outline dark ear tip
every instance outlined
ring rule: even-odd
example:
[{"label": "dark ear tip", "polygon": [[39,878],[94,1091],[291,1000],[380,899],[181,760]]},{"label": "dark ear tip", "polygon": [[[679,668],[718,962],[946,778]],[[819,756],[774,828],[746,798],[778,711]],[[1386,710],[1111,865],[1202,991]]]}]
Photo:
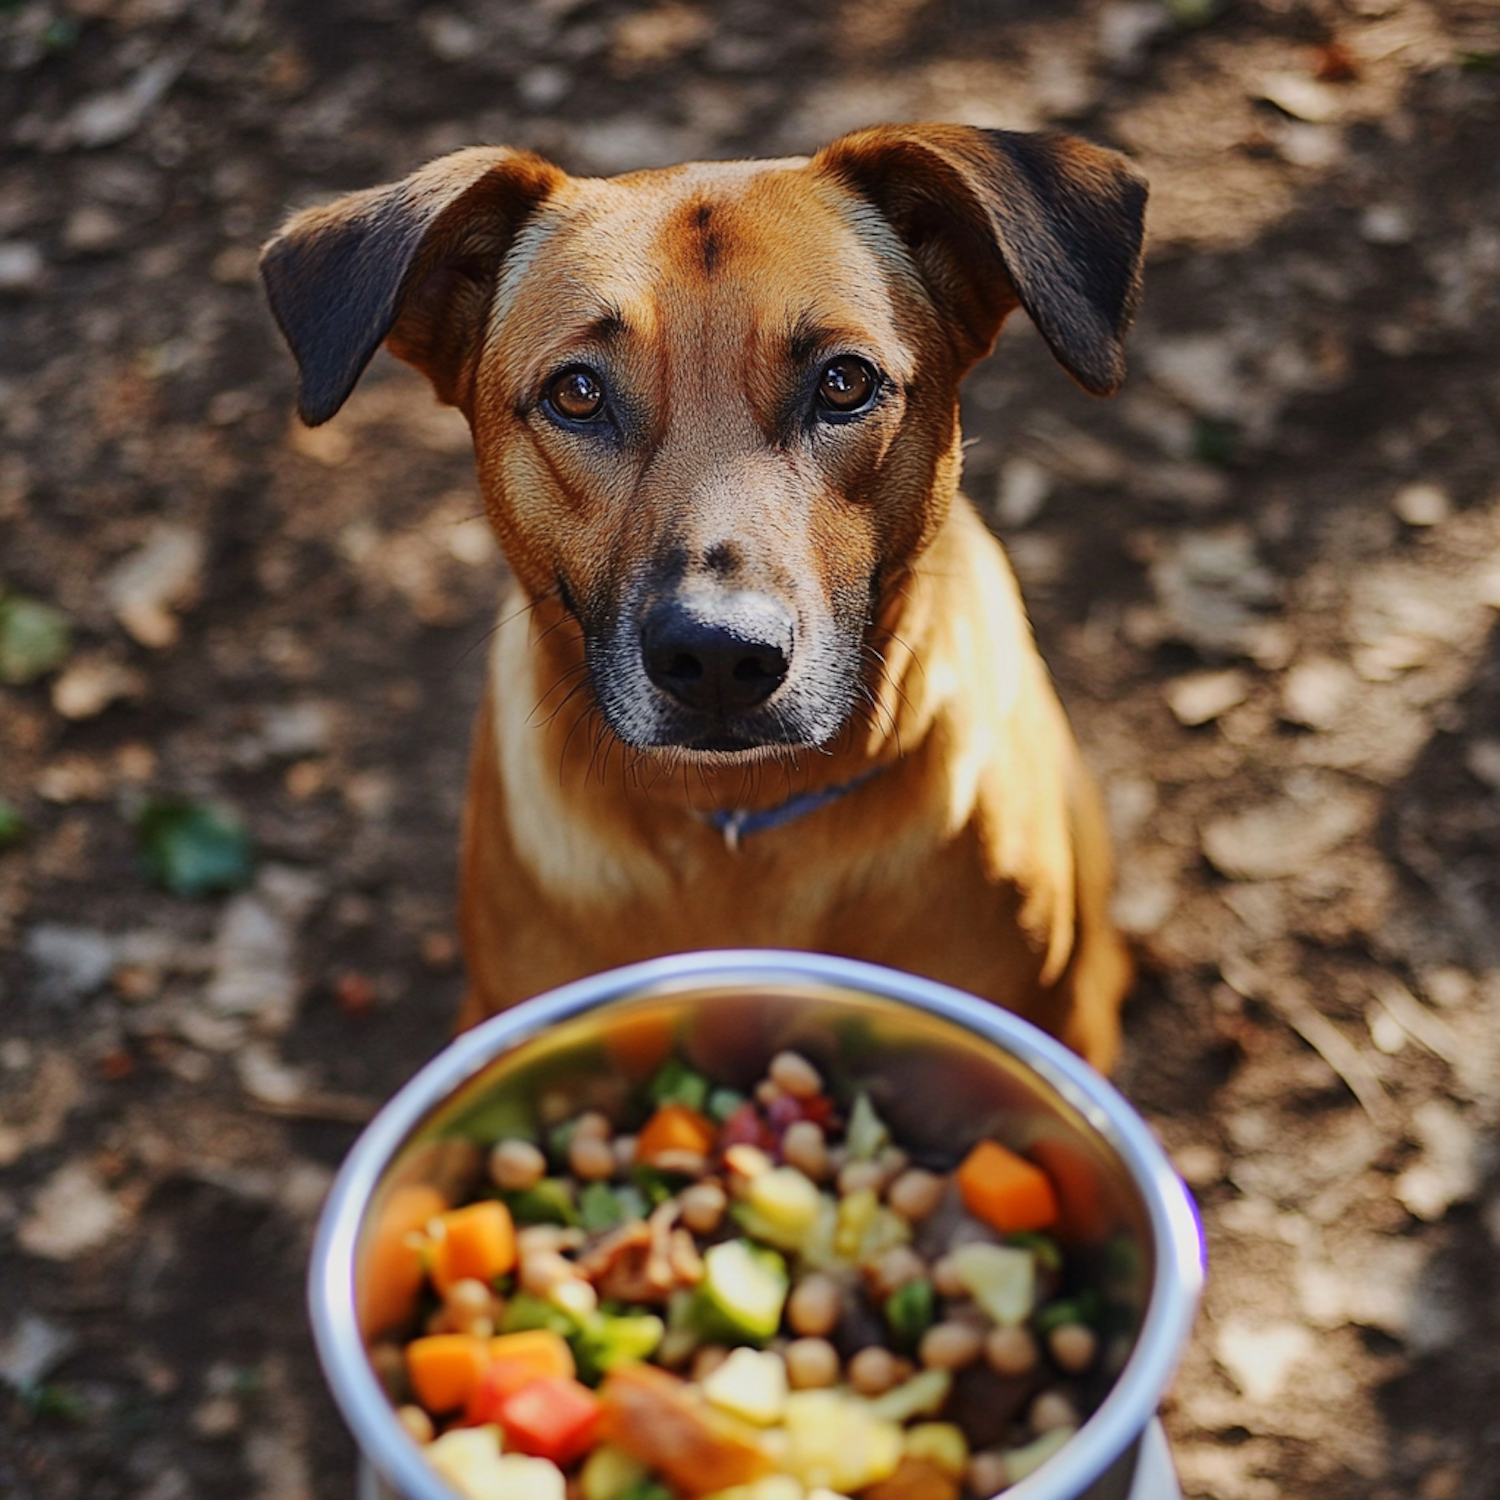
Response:
[{"label": "dark ear tip", "polygon": [[303,425],[310,428],[320,426],[335,416],[343,403],[344,397],[340,397],[336,400],[323,399],[315,400],[305,393],[299,393],[296,410],[299,418]]}]

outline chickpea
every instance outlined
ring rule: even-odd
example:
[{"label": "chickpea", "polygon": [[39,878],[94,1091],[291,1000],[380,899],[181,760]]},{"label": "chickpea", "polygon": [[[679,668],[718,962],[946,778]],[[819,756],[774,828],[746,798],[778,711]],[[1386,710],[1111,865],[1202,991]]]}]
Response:
[{"label": "chickpea", "polygon": [[1038,1436],[1061,1427],[1077,1427],[1080,1417],[1072,1401],[1059,1391],[1047,1390],[1039,1394],[1033,1402],[1028,1415],[1028,1423],[1033,1433]]},{"label": "chickpea", "polygon": [[822,1336],[832,1331],[837,1325],[843,1312],[843,1297],[839,1285],[832,1277],[814,1272],[799,1281],[787,1301],[787,1319],[792,1331],[803,1336]]},{"label": "chickpea", "polygon": [[941,1296],[949,1298],[960,1298],[968,1295],[968,1288],[958,1273],[957,1263],[951,1255],[944,1255],[934,1262],[930,1272],[935,1289]]},{"label": "chickpea", "polygon": [[887,1191],[887,1203],[893,1211],[909,1222],[919,1222],[935,1211],[942,1199],[946,1186],[945,1178],[919,1168],[909,1168],[894,1178]]},{"label": "chickpea", "polygon": [[694,1183],[683,1191],[679,1198],[682,1222],[688,1229],[700,1234],[710,1234],[718,1228],[727,1205],[727,1195],[717,1181],[706,1180]]},{"label": "chickpea", "polygon": [[633,1135],[617,1135],[612,1143],[618,1169],[622,1172],[628,1172],[635,1162],[637,1143],[637,1137]]},{"label": "chickpea", "polygon": [[574,1108],[572,1100],[564,1093],[558,1090],[550,1090],[540,1097],[537,1104],[537,1113],[540,1121],[545,1127],[560,1124],[572,1115]]},{"label": "chickpea", "polygon": [[896,1178],[906,1170],[910,1160],[907,1153],[895,1147],[888,1147],[880,1152],[874,1162],[880,1173],[876,1185],[878,1190],[884,1192]]},{"label": "chickpea", "polygon": [[584,1241],[585,1237],[581,1230],[552,1224],[523,1226],[517,1233],[517,1255],[522,1259],[537,1251],[555,1251],[579,1247]]},{"label": "chickpea", "polygon": [[771,1079],[767,1078],[762,1080],[755,1086],[754,1095],[757,1102],[764,1108],[768,1108],[785,1095],[784,1091]]},{"label": "chickpea", "polygon": [[795,1051],[782,1051],[772,1058],[768,1068],[768,1077],[785,1093],[799,1099],[811,1098],[821,1093],[823,1085],[821,1074],[805,1057]]},{"label": "chickpea", "polygon": [[826,1388],[837,1383],[840,1372],[840,1362],[834,1346],[822,1337],[804,1337],[792,1341],[786,1348],[784,1354],[789,1384],[794,1389],[809,1389]]},{"label": "chickpea", "polygon": [[746,1179],[757,1177],[770,1170],[774,1165],[771,1158],[758,1147],[745,1143],[730,1146],[724,1154],[725,1164],[733,1174]]},{"label": "chickpea", "polygon": [[847,1373],[850,1386],[860,1395],[874,1397],[882,1394],[897,1384],[900,1378],[900,1362],[890,1350],[880,1345],[870,1345],[856,1353],[849,1362]]},{"label": "chickpea", "polygon": [[550,1301],[565,1312],[579,1319],[585,1318],[596,1311],[598,1306],[598,1294],[592,1283],[579,1276],[571,1276],[554,1284],[548,1296]]},{"label": "chickpea", "polygon": [[782,1155],[787,1164],[795,1166],[815,1182],[821,1181],[828,1175],[829,1163],[827,1144],[822,1128],[812,1121],[798,1120],[788,1126],[782,1138]]},{"label": "chickpea", "polygon": [[397,1409],[397,1419],[410,1437],[419,1445],[425,1445],[433,1441],[435,1434],[434,1424],[429,1416],[421,1407],[413,1405],[403,1405]]},{"label": "chickpea", "polygon": [[870,1278],[873,1288],[880,1297],[886,1297],[906,1283],[926,1278],[928,1274],[928,1267],[919,1254],[906,1245],[897,1245],[881,1254],[870,1269]]},{"label": "chickpea", "polygon": [[470,1277],[457,1280],[449,1286],[443,1297],[444,1302],[451,1314],[458,1318],[488,1315],[493,1311],[493,1298],[490,1288],[481,1280]]},{"label": "chickpea", "polygon": [[1076,1374],[1086,1370],[1093,1362],[1097,1354],[1098,1340],[1092,1329],[1080,1323],[1058,1325],[1048,1336],[1048,1349],[1054,1361],[1066,1372]]},{"label": "chickpea", "polygon": [[666,1149],[657,1152],[653,1158],[651,1165],[660,1171],[673,1173],[694,1178],[702,1177],[707,1167],[707,1161],[703,1154],[687,1149]]},{"label": "chickpea", "polygon": [[971,1455],[965,1471],[965,1488],[978,1497],[990,1497],[1009,1487],[1010,1479],[1008,1464],[1004,1452],[999,1450],[986,1450]]},{"label": "chickpea", "polygon": [[575,1123],[572,1137],[575,1141],[580,1137],[609,1141],[614,1131],[606,1115],[594,1109],[579,1115]]},{"label": "chickpea", "polygon": [[838,1191],[841,1196],[849,1196],[856,1192],[868,1189],[878,1189],[881,1173],[879,1166],[873,1161],[856,1160],[847,1162],[838,1175],[837,1183]]},{"label": "chickpea", "polygon": [[495,1304],[490,1288],[483,1282],[474,1278],[464,1278],[452,1284],[444,1294],[443,1301],[449,1324],[457,1331],[483,1337],[493,1335]]},{"label": "chickpea", "polygon": [[370,1348],[370,1362],[378,1381],[393,1401],[399,1401],[406,1393],[407,1381],[405,1353],[399,1345],[383,1340]]},{"label": "chickpea", "polygon": [[614,1151],[608,1140],[598,1135],[575,1132],[569,1144],[568,1155],[569,1166],[574,1175],[586,1181],[606,1180],[614,1175],[616,1168],[616,1159]]},{"label": "chickpea", "polygon": [[522,1255],[518,1268],[520,1284],[524,1290],[535,1296],[546,1297],[559,1283],[576,1278],[576,1268],[555,1250],[536,1250]]},{"label": "chickpea", "polygon": [[489,1155],[488,1164],[489,1176],[496,1186],[509,1191],[526,1191],[536,1186],[546,1174],[546,1159],[541,1150],[528,1140],[511,1138],[498,1141]]},{"label": "chickpea", "polygon": [[930,1326],[922,1336],[917,1357],[924,1368],[950,1370],[962,1369],[976,1361],[984,1348],[985,1334],[975,1324],[959,1321],[946,1321]]},{"label": "chickpea", "polygon": [[984,1340],[984,1356],[991,1369],[1003,1376],[1022,1376],[1034,1369],[1039,1358],[1039,1351],[1034,1336],[1024,1327],[993,1328]]}]

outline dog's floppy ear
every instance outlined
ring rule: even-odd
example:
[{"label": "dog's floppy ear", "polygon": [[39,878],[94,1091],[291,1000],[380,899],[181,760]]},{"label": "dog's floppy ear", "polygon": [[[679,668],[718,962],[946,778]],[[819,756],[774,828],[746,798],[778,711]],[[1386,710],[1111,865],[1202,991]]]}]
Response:
[{"label": "dog's floppy ear", "polygon": [[877,126],[842,137],[817,154],[812,165],[832,173],[879,209],[905,244],[936,303],[952,327],[960,354],[970,363],[988,353],[1007,313],[1023,306],[1060,363],[1091,393],[1111,395],[1125,377],[1122,341],[1138,303],[1146,185],[1124,157],[1071,136],[1054,133],[1021,133],[948,125]]},{"label": "dog's floppy ear", "polygon": [[392,352],[428,374],[441,400],[464,405],[478,339],[499,263],[524,221],[564,178],[562,171],[532,153],[500,147],[469,148],[438,159],[397,183],[357,193],[296,214],[263,249],[259,265],[274,316],[297,361],[300,378],[298,410],[309,426],[324,422],[339,410],[381,342],[387,339]]}]

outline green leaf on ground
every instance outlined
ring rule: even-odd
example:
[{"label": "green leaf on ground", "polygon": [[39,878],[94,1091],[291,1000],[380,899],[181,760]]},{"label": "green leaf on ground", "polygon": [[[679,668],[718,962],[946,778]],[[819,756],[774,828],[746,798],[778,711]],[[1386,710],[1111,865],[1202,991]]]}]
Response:
[{"label": "green leaf on ground", "polygon": [[26,825],[19,812],[7,802],[0,800],[0,852],[20,842],[26,830]]},{"label": "green leaf on ground", "polygon": [[147,802],[137,820],[139,848],[149,877],[175,894],[191,897],[241,889],[250,883],[254,872],[254,848],[247,828],[232,815],[206,804],[169,800]]},{"label": "green leaf on ground", "polygon": [[49,605],[18,595],[0,595],[0,681],[12,686],[27,684],[59,667],[66,660],[71,644],[71,622],[63,612]]}]

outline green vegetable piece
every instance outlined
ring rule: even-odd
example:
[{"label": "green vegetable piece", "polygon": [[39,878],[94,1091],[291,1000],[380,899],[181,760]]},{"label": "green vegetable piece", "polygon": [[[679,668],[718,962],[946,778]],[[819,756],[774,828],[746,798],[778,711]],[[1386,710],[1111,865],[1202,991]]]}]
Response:
[{"label": "green vegetable piece", "polygon": [[625,1184],[612,1189],[621,1208],[624,1222],[643,1219],[647,1217],[651,1206],[647,1201],[644,1194],[633,1184]]},{"label": "green vegetable piece", "polygon": [[582,1226],[588,1233],[597,1233],[615,1227],[625,1221],[624,1209],[616,1192],[602,1181],[592,1181],[579,1194],[578,1209]]},{"label": "green vegetable piece", "polygon": [[167,800],[147,802],[136,822],[138,844],[148,877],[175,894],[192,897],[241,889],[250,883],[254,868],[253,844],[246,828],[237,818],[205,804]]},{"label": "green vegetable piece", "polygon": [[576,1227],[580,1222],[580,1216],[567,1181],[556,1178],[545,1178],[530,1189],[499,1192],[498,1196],[508,1206],[516,1225],[558,1224],[567,1227]]},{"label": "green vegetable piece", "polygon": [[1033,1231],[1018,1231],[1006,1235],[1006,1242],[1018,1248],[1028,1249],[1033,1253],[1038,1269],[1049,1274],[1056,1274],[1062,1271],[1064,1263],[1063,1254],[1057,1242],[1050,1235]]},{"label": "green vegetable piece", "polygon": [[878,1115],[867,1093],[861,1090],[856,1096],[850,1111],[845,1142],[850,1160],[872,1160],[889,1140],[888,1128]]},{"label": "green vegetable piece", "polygon": [[17,1395],[22,1405],[35,1416],[69,1422],[82,1422],[87,1414],[86,1403],[82,1397],[69,1387],[54,1383],[28,1382],[17,1388]]},{"label": "green vegetable piece", "polygon": [[732,1345],[738,1343],[762,1344],[777,1332],[790,1284],[784,1259],[775,1252],[737,1238],[710,1247],[704,1257],[704,1279],[696,1291],[690,1326],[706,1341]]},{"label": "green vegetable piece", "polygon": [[676,1058],[670,1058],[658,1071],[648,1088],[649,1097],[655,1105],[680,1104],[699,1112],[703,1111],[709,1095],[710,1084],[708,1079]]},{"label": "green vegetable piece", "polygon": [[673,1197],[693,1180],[690,1176],[678,1173],[668,1172],[642,1164],[632,1166],[631,1174],[634,1184],[653,1208]]},{"label": "green vegetable piece", "polygon": [[642,1362],[655,1352],[665,1334],[665,1323],[654,1314],[638,1313],[611,1314],[600,1312],[590,1316],[568,1338],[578,1366],[579,1378],[589,1385],[597,1384],[604,1374],[620,1365]]},{"label": "green vegetable piece", "polygon": [[647,1477],[635,1482],[620,1494],[619,1500],[674,1500],[673,1492],[660,1481]]},{"label": "green vegetable piece", "polygon": [[19,812],[7,802],[0,801],[0,852],[20,842],[26,830],[26,825]]},{"label": "green vegetable piece", "polygon": [[715,1123],[722,1124],[727,1120],[744,1104],[746,1097],[743,1093],[729,1087],[718,1087],[713,1089],[708,1098],[705,1112]]},{"label": "green vegetable piece", "polygon": [[880,1420],[902,1424],[919,1415],[934,1416],[947,1399],[953,1384],[952,1371],[932,1368],[920,1371],[905,1382],[868,1401],[868,1413]]},{"label": "green vegetable piece", "polygon": [[53,671],[66,660],[71,644],[71,625],[67,616],[57,608],[17,595],[0,596],[0,682],[13,686],[25,685]]},{"label": "green vegetable piece", "polygon": [[902,1353],[914,1352],[922,1336],[933,1323],[935,1315],[935,1297],[932,1283],[925,1278],[918,1278],[900,1285],[887,1299],[884,1306],[884,1314],[893,1345]]},{"label": "green vegetable piece", "polygon": [[570,1339],[578,1333],[579,1325],[573,1318],[552,1303],[526,1292],[519,1292],[507,1302],[498,1332],[503,1333],[519,1332],[535,1329],[548,1329]]},{"label": "green vegetable piece", "polygon": [[1096,1288],[1086,1288],[1072,1296],[1051,1302],[1038,1309],[1033,1320],[1036,1331],[1044,1336],[1057,1328],[1071,1324],[1083,1324],[1097,1329],[1103,1318],[1104,1306],[1102,1297]]},{"label": "green vegetable piece", "polygon": [[569,1152],[572,1138],[577,1126],[577,1118],[570,1118],[548,1129],[545,1136],[544,1149],[552,1169],[560,1173],[567,1173],[569,1169]]}]

